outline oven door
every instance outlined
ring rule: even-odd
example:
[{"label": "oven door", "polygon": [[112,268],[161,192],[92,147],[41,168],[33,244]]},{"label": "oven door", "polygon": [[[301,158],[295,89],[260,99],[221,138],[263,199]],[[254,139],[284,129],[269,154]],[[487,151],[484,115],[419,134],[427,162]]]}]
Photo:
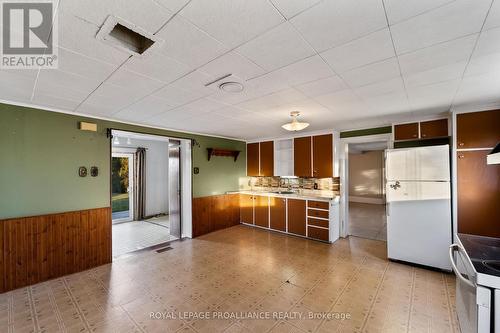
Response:
[{"label": "oven door", "polygon": [[456,309],[462,333],[490,333],[491,308],[491,289],[476,285],[476,273],[472,264],[463,247],[458,244],[454,244],[450,246],[450,259],[453,270],[456,276]]}]

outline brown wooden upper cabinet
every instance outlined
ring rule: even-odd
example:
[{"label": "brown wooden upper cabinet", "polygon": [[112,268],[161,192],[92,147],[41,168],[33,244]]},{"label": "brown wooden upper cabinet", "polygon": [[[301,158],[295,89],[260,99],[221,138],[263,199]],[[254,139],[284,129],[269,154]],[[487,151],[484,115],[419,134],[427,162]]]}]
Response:
[{"label": "brown wooden upper cabinet", "polygon": [[421,138],[426,139],[432,138],[447,137],[448,135],[448,119],[439,119],[430,121],[420,122],[420,134]]},{"label": "brown wooden upper cabinet", "polygon": [[249,143],[251,144],[247,144],[247,176],[259,176],[259,155],[260,151],[259,147],[259,143]]},{"label": "brown wooden upper cabinet", "polygon": [[419,135],[419,124],[417,123],[410,123],[406,124],[402,124],[396,125],[394,127],[394,137],[396,141],[403,140],[407,140],[418,139]]},{"label": "brown wooden upper cabinet", "polygon": [[274,143],[275,142],[271,141],[264,142],[252,143],[247,144],[247,176],[273,176],[274,170]]},{"label": "brown wooden upper cabinet", "polygon": [[333,177],[333,135],[331,134],[308,137],[294,138],[294,170],[295,176],[302,177],[307,177],[322,178]]},{"label": "brown wooden upper cabinet", "polygon": [[298,199],[288,199],[288,232],[298,235],[306,236],[306,201]]},{"label": "brown wooden upper cabinet", "polygon": [[294,138],[294,172],[295,176],[302,177],[312,177],[312,156],[311,137],[302,137],[300,138]]},{"label": "brown wooden upper cabinet", "polygon": [[486,111],[466,113],[457,115],[457,149],[476,148],[490,148],[495,147],[498,142],[500,142],[500,110],[495,110],[491,111]]},{"label": "brown wooden upper cabinet", "polygon": [[313,177],[318,178],[324,178],[333,177],[333,136],[334,135],[330,134],[325,135],[313,136]]}]

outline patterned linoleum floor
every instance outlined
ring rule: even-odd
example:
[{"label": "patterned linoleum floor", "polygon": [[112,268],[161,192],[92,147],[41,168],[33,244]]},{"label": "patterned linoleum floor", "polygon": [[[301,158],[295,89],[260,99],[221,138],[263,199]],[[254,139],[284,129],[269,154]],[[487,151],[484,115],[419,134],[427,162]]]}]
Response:
[{"label": "patterned linoleum floor", "polygon": [[387,239],[386,206],[378,204],[370,204],[353,202],[349,202],[349,234],[354,236],[371,239],[386,241]]},{"label": "patterned linoleum floor", "polygon": [[[173,249],[162,253],[144,252],[118,260],[111,264],[0,295],[0,332],[221,332],[458,332],[454,306],[454,276],[387,261],[384,242],[356,238],[342,239],[331,245],[242,226],[237,226],[209,234],[194,240],[180,241],[172,244]],[[314,315],[315,319],[299,319],[299,314],[308,317]],[[161,319],[151,319],[152,315]]]}]

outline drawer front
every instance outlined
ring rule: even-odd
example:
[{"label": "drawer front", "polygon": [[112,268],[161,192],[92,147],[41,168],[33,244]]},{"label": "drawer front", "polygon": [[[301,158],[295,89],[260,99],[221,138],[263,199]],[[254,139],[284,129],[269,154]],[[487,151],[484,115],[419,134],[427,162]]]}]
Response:
[{"label": "drawer front", "polygon": [[313,217],[324,218],[328,219],[329,217],[329,212],[327,211],[311,209],[308,209],[308,216]]},{"label": "drawer front", "polygon": [[324,220],[312,218],[308,218],[308,224],[311,225],[327,228],[329,227],[329,222],[328,220]]},{"label": "drawer front", "polygon": [[316,208],[328,210],[329,208],[329,202],[317,201],[308,201],[308,207],[311,208]]},{"label": "drawer front", "polygon": [[309,226],[308,229],[308,237],[320,240],[327,241],[329,240],[329,230],[327,229],[323,229]]}]

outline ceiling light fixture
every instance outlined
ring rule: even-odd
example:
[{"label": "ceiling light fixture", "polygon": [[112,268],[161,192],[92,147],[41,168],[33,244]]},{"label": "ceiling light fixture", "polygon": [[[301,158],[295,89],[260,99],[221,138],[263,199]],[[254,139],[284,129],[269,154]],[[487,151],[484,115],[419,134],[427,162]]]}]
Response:
[{"label": "ceiling light fixture", "polygon": [[115,145],[119,145],[120,143],[118,137],[115,137],[113,143]]},{"label": "ceiling light fixture", "polygon": [[244,90],[244,88],[242,84],[238,82],[225,82],[219,85],[219,89],[220,89],[226,92],[233,93],[238,93]]},{"label": "ceiling light fixture", "polygon": [[304,129],[309,126],[309,123],[303,122],[299,122],[298,123],[297,118],[300,114],[300,112],[298,111],[293,111],[289,114],[292,118],[292,122],[282,125],[282,128],[289,131],[299,131]]},{"label": "ceiling light fixture", "polygon": [[127,139],[127,145],[131,145],[131,143],[132,145],[131,140],[129,136]]}]

